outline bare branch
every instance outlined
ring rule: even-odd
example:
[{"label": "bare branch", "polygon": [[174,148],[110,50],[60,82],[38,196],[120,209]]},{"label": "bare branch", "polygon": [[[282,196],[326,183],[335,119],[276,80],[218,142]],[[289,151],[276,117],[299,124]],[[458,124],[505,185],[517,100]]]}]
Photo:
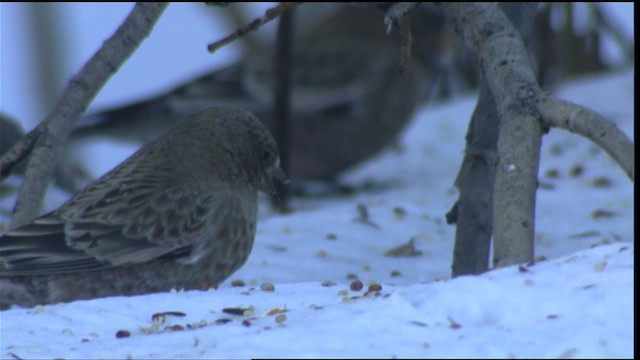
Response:
[{"label": "bare branch", "polygon": [[540,138],[543,131],[542,124],[557,126],[580,133],[605,149],[623,168],[633,181],[634,177],[633,144],[610,122],[598,115],[585,109],[567,106],[569,103],[547,97],[538,86],[522,39],[502,12],[493,3],[438,3],[454,22],[457,30],[463,37],[467,46],[478,55],[478,60],[490,90],[495,99],[500,121],[500,131],[498,143],[498,161],[494,190],[494,266],[498,267],[516,263],[532,261],[533,257],[534,214],[535,207],[536,185],[540,153]]},{"label": "bare branch", "polygon": [[[274,94],[273,111],[275,122],[275,130],[274,134],[276,141],[279,145],[281,166],[286,174],[290,174],[291,134],[291,127],[290,123],[291,117],[290,99],[291,89],[291,76],[294,64],[293,59],[293,40],[295,7],[283,13],[279,21],[277,35],[275,67],[276,79],[276,86]],[[289,186],[283,183],[276,183],[276,189],[280,203],[278,204],[279,209],[283,212],[287,211],[290,194]]]},{"label": "bare branch", "polygon": [[542,121],[549,126],[562,128],[574,133],[580,134],[593,141],[603,149],[616,161],[631,180],[635,182],[635,156],[634,145],[628,137],[617,128],[613,122],[596,112],[576,104],[566,101],[552,98],[548,96],[542,96],[537,103],[537,109],[542,117]]},{"label": "bare branch", "polygon": [[500,119],[500,131],[498,141],[498,162],[494,189],[494,266],[502,266],[522,262],[527,262],[533,259],[533,245],[536,186],[540,152],[542,129],[535,106],[535,96],[540,91],[527,56],[526,48],[520,36],[503,13],[495,4],[485,3],[441,3],[440,6],[455,23],[456,27],[470,49],[478,54],[479,62],[488,85],[495,99]]},{"label": "bare branch", "polygon": [[280,16],[286,10],[302,4],[302,2],[285,2],[267,10],[263,16],[240,28],[231,34],[222,39],[208,45],[208,50],[211,54],[224,46],[245,35],[250,32],[256,31],[265,24]]},{"label": "bare branch", "polygon": [[164,3],[137,3],[131,13],[111,38],[105,41],[102,47],[84,66],[79,73],[72,78],[54,108],[41,125],[42,133],[38,136],[16,204],[12,221],[12,229],[27,223],[38,215],[38,210],[45,193],[48,182],[53,174],[57,158],[72,128],[75,121],[86,109],[89,104],[110,76],[115,73],[118,69],[148,35],[156,22],[168,4]]},{"label": "bare branch", "polygon": [[42,126],[37,126],[14,145],[4,154],[0,160],[0,178],[3,178],[11,174],[16,165],[22,162],[32,151],[36,141],[42,132]]}]

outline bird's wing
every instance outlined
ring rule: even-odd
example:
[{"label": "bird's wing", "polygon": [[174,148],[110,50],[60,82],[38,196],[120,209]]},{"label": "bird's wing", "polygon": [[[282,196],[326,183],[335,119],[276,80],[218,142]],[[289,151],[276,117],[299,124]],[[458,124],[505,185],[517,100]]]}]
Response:
[{"label": "bird's wing", "polygon": [[2,276],[48,274],[100,269],[127,264],[140,263],[155,259],[164,255],[179,252],[187,255],[191,247],[197,243],[215,209],[240,201],[243,193],[222,184],[215,192],[203,193],[202,187],[175,183],[169,169],[157,167],[153,173],[138,164],[136,174],[131,174],[128,161],[107,175],[95,182],[59,209],[9,233],[0,238],[0,268]]}]

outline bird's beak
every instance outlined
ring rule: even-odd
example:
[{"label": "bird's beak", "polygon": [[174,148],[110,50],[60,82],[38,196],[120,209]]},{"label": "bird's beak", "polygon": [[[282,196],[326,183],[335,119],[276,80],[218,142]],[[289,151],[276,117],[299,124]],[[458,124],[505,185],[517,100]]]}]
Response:
[{"label": "bird's beak", "polygon": [[277,165],[272,167],[265,172],[265,176],[263,176],[261,181],[259,185],[259,189],[264,192],[272,196],[276,196],[276,190],[274,182],[274,179],[279,181],[280,183],[287,184],[289,183],[289,181],[281,167]]}]

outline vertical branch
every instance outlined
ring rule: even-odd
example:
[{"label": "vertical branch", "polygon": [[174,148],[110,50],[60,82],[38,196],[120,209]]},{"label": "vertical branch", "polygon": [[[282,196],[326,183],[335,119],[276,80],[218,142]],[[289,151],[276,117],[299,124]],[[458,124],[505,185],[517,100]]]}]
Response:
[{"label": "vertical branch", "polygon": [[497,158],[497,144],[499,121],[494,99],[489,89],[485,78],[481,76],[478,100],[470,122],[466,138],[465,155],[455,185],[460,191],[458,202],[452,211],[456,225],[456,229],[452,268],[452,277],[464,275],[484,273],[489,267],[489,254],[491,238],[493,227],[493,191]]},{"label": "vertical branch", "polygon": [[102,47],[98,51],[69,82],[63,93],[54,108],[44,121],[37,127],[41,128],[42,134],[38,137],[29,161],[25,179],[21,187],[14,211],[11,228],[15,228],[29,222],[38,215],[40,205],[44,196],[49,180],[53,174],[56,162],[76,119],[85,111],[91,101],[106,82],[119,68],[149,34],[162,13],[167,7],[168,3],[137,3],[131,13],[117,30],[112,37],[105,41]]},{"label": "vertical branch", "polygon": [[[481,273],[488,270],[488,264],[490,244],[493,227],[493,196],[496,173],[499,122],[495,99],[491,92],[486,78],[481,75],[478,101],[469,126],[465,156],[456,183],[460,191],[459,199],[454,208],[448,216],[457,223],[452,269],[452,276]],[[529,42],[531,35],[533,20],[536,4],[526,5],[515,3],[502,3],[500,7],[511,21],[517,27],[525,42]]]},{"label": "vertical branch", "polygon": [[[527,262],[533,260],[533,243],[535,215],[535,201],[542,129],[538,113],[535,107],[540,91],[527,56],[526,49],[522,37],[503,13],[495,4],[481,3],[442,3],[438,4],[455,24],[458,31],[463,37],[467,46],[477,54],[483,76],[494,98],[500,124],[497,148],[498,158],[493,197],[494,266],[498,267],[521,262]],[[536,5],[513,4],[517,7],[512,22],[524,27],[530,27]]]},{"label": "vertical branch", "polygon": [[[276,85],[274,101],[275,137],[279,147],[280,153],[281,166],[286,174],[290,174],[290,101],[291,75],[293,63],[292,58],[293,27],[294,7],[285,11],[280,17],[278,26],[275,63]],[[286,211],[290,192],[288,186],[279,182],[276,187],[280,204],[278,204],[281,211]]]}]

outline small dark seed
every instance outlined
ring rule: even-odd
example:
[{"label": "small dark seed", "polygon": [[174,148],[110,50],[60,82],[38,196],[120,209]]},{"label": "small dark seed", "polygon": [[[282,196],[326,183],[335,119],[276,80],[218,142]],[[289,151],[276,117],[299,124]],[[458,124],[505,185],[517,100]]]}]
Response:
[{"label": "small dark seed", "polygon": [[231,286],[234,287],[243,287],[245,286],[245,282],[242,280],[239,279],[237,280],[232,281]]},{"label": "small dark seed", "polygon": [[233,315],[244,315],[244,312],[248,309],[238,308],[223,308],[222,312],[225,313]]},{"label": "small dark seed", "polygon": [[358,291],[362,290],[363,286],[363,284],[360,280],[356,280],[352,282],[351,281],[350,288],[353,291]]},{"label": "small dark seed", "polygon": [[117,339],[118,338],[126,338],[130,336],[131,335],[129,331],[127,330],[118,330],[115,335]]},{"label": "small dark seed", "polygon": [[171,331],[180,331],[184,330],[184,327],[181,325],[176,324],[176,325],[167,326],[166,329],[166,330]]},{"label": "small dark seed", "polygon": [[577,177],[581,175],[584,171],[584,169],[582,165],[574,165],[569,171],[569,175],[572,177]]}]

